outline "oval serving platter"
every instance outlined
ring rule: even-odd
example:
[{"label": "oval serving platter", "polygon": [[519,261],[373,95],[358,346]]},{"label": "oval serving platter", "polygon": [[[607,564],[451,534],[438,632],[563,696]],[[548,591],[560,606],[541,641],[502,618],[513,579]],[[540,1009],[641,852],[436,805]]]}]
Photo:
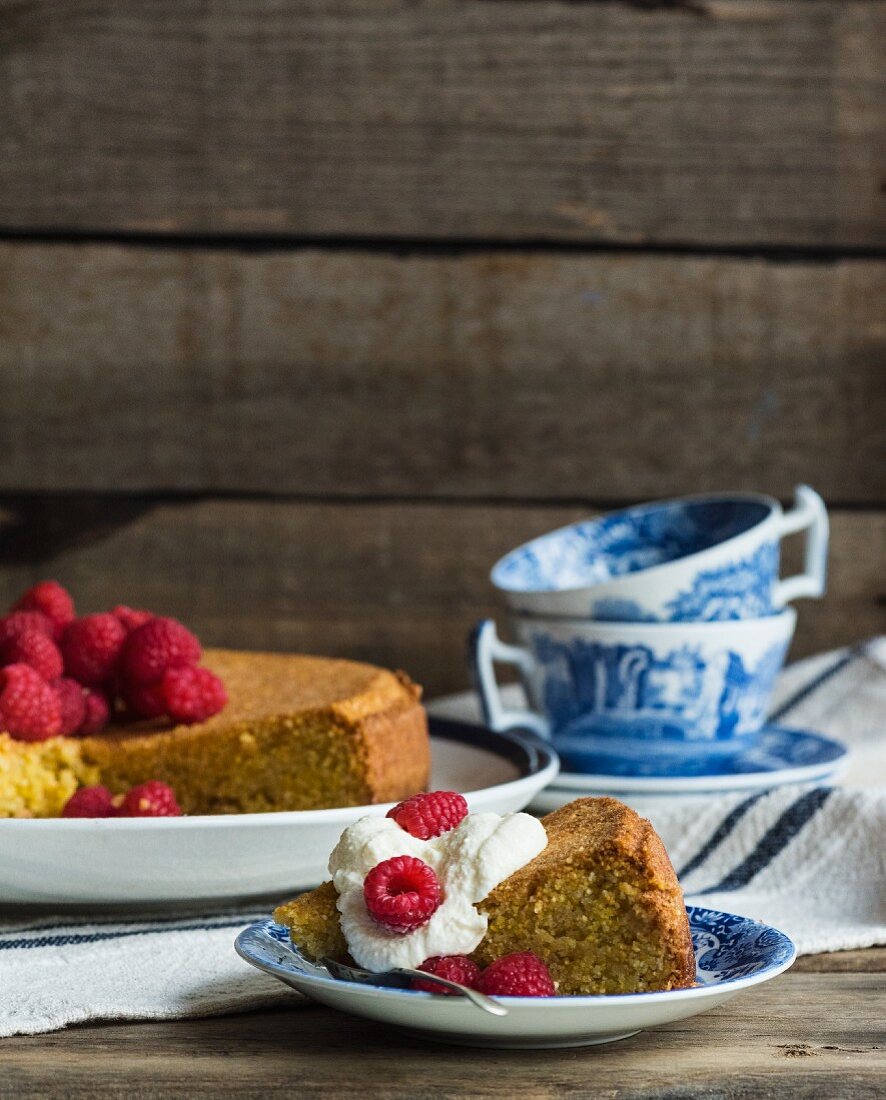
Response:
[{"label": "oval serving platter", "polygon": [[[299,891],[314,887],[327,877],[326,860],[345,827],[369,813],[385,814],[392,803],[320,810],[164,818],[68,819],[0,819],[0,906],[70,905],[109,908],[240,900]],[[434,717],[430,718],[432,761],[431,789],[454,789],[465,793],[471,811],[511,812],[523,809],[556,775],[560,764],[553,750],[528,738]]]},{"label": "oval serving platter", "polygon": [[791,966],[797,954],[793,942],[781,931],[750,918],[698,907],[687,907],[696,958],[696,986],[690,989],[621,995],[538,998],[498,998],[509,1011],[504,1018],[482,1012],[462,998],[334,980],[324,968],[310,963],[291,943],[286,929],[267,919],[245,929],[236,939],[236,950],[244,960],[321,1004],[390,1025],[401,1031],[427,1039],[453,1044],[505,1048],[548,1048],[597,1045],[628,1037],[644,1029],[681,1020],[718,1006],[741,991],[774,978]]}]

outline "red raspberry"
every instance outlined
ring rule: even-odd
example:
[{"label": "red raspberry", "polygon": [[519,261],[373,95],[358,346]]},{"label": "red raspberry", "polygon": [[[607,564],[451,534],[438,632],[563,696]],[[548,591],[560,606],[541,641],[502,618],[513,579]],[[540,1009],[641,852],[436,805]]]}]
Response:
[{"label": "red raspberry", "polygon": [[88,615],[71,623],[65,630],[61,644],[66,674],[86,686],[96,686],[108,680],[114,671],[126,636],[126,631],[118,619],[108,612]]},{"label": "red raspberry", "polygon": [[38,631],[44,633],[51,639],[55,640],[55,628],[51,620],[40,611],[15,611],[0,619],[0,645],[20,636],[24,632]]},{"label": "red raspberry", "polygon": [[61,710],[56,692],[33,668],[25,664],[15,662],[0,671],[0,730],[6,731],[15,739],[25,741],[41,741],[59,734],[61,727]]},{"label": "red raspberry", "polygon": [[[462,955],[432,957],[424,961],[418,969],[475,989],[481,972],[479,966],[466,956]],[[413,989],[444,995],[458,995],[457,991],[448,989],[434,983],[415,979],[412,983]]]},{"label": "red raspberry", "polygon": [[206,668],[189,666],[189,667],[169,669],[164,675],[161,685],[162,694],[166,705],[166,711],[173,720],[182,723],[194,723],[203,721],[222,710],[228,699],[224,685],[218,677]]},{"label": "red raspberry", "polygon": [[17,636],[11,638],[0,646],[0,665],[19,663],[30,665],[47,681],[54,681],[62,675],[63,667],[62,655],[57,645],[46,633],[36,629],[23,629]]},{"label": "red raspberry", "polygon": [[105,786],[91,786],[78,789],[67,802],[61,812],[61,817],[68,818],[104,818],[115,816],[115,810],[111,793]]},{"label": "red raspberry", "polygon": [[374,867],[364,880],[364,898],[368,911],[377,924],[395,933],[408,933],[425,924],[441,904],[443,895],[441,885],[432,867],[415,857],[404,855],[387,859]]},{"label": "red raspberry", "polygon": [[81,729],[87,712],[86,697],[83,687],[73,679],[63,677],[56,680],[53,685],[59,700],[61,719],[60,734],[67,735],[77,733]]},{"label": "red raspberry", "polygon": [[115,616],[121,623],[128,634],[138,627],[151,620],[155,616],[151,612],[137,609],[133,609],[125,605],[117,605],[112,609],[111,614]]},{"label": "red raspberry", "polygon": [[535,954],[530,952],[508,954],[493,962],[481,973],[477,988],[486,995],[539,997],[554,996],[557,990],[546,966]]},{"label": "red raspberry", "polygon": [[56,581],[48,580],[39,583],[28,590],[13,607],[12,611],[23,610],[42,612],[53,624],[55,640],[59,640],[65,628],[75,617],[74,603],[68,592]]},{"label": "red raspberry", "polygon": [[118,817],[158,817],[181,816],[182,812],[176,800],[174,792],[167,784],[154,780],[134,787],[126,794],[118,811]]},{"label": "red raspberry", "polygon": [[129,682],[138,685],[152,685],[158,683],[168,669],[197,664],[202,654],[200,643],[194,635],[175,619],[164,617],[156,617],[137,628],[127,637],[122,654],[122,668]]},{"label": "red raspberry", "polygon": [[153,719],[165,715],[167,706],[162,682],[152,685],[125,684],[123,691],[123,697],[128,707],[137,718]]},{"label": "red raspberry", "polygon": [[393,819],[410,835],[423,840],[427,840],[455,828],[468,813],[467,803],[462,795],[452,791],[435,791],[416,795],[400,803],[389,811],[386,816]]},{"label": "red raspberry", "polygon": [[86,736],[98,733],[107,725],[110,715],[110,708],[107,699],[101,692],[88,689],[85,693],[85,714],[78,731],[81,736]]}]

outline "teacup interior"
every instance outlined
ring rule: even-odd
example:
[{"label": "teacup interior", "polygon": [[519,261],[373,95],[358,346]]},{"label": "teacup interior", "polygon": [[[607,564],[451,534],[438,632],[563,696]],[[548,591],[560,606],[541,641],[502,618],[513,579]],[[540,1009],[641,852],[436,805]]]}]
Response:
[{"label": "teacup interior", "polygon": [[498,587],[510,591],[557,591],[597,584],[616,577],[661,565],[703,551],[748,531],[770,515],[771,506],[766,501],[743,498],[701,498],[696,500],[666,502],[617,512],[579,523],[543,536],[513,551],[500,561],[493,571],[493,581]]}]

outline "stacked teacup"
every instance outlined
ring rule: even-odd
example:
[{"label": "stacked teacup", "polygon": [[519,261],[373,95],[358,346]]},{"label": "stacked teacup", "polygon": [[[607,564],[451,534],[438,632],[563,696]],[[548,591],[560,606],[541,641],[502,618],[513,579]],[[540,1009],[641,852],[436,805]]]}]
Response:
[{"label": "stacked teacup", "polygon": [[[799,486],[793,508],[786,513],[774,498],[750,493],[703,495],[652,503],[612,513],[551,532],[510,552],[494,566],[491,576],[507,607],[513,644],[501,641],[491,619],[478,624],[472,639],[472,665],[487,724],[497,731],[522,727],[553,741],[566,773],[619,776],[711,775],[754,746],[766,723],[772,692],[796,626],[793,599],[824,594],[829,522],[822,499],[808,486]],[[794,532],[805,532],[805,571],[785,579],[780,577],[780,540]],[[517,667],[530,708],[505,706],[496,676],[496,663]]]}]

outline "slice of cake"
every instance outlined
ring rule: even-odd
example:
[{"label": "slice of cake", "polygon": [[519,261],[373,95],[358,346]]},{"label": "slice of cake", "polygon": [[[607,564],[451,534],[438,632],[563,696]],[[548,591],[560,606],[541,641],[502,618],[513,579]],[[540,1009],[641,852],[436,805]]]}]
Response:
[{"label": "slice of cake", "polygon": [[305,656],[206,650],[203,663],[223,680],[230,701],[218,715],[193,725],[169,727],[168,721],[146,721],[110,727],[99,735],[84,738],[56,737],[40,742],[20,742],[0,732],[0,817],[55,817],[78,786],[102,783],[115,792],[152,779],[171,785],[185,814],[210,814],[312,809],[395,801],[426,788],[429,771],[429,741],[419,688],[404,675],[363,663]]},{"label": "slice of cake", "polygon": [[[613,798],[584,798],[573,802],[542,819],[548,845],[530,861],[499,883],[476,907],[488,919],[487,931],[471,956],[481,967],[514,952],[531,952],[546,964],[560,995],[626,993],[685,988],[695,984],[695,964],[687,915],[678,881],[662,843],[649,822]],[[350,951],[340,925],[337,890],[331,882],[276,909],[274,920],[289,928],[294,943],[311,959],[327,956],[345,961]]]}]

